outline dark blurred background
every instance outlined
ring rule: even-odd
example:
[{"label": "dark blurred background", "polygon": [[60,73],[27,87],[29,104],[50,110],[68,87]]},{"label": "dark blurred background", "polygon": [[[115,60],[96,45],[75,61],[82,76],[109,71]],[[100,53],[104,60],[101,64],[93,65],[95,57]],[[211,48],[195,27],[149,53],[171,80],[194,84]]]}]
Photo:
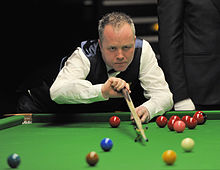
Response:
[{"label": "dark blurred background", "polygon": [[125,12],[133,18],[136,26],[136,35],[150,42],[159,59],[157,43],[158,42],[157,31],[157,0],[18,0],[5,0],[1,2],[1,36],[2,45],[1,62],[1,74],[0,113],[11,113],[15,112],[17,97],[16,90],[28,84],[36,84],[44,77],[54,78],[57,74],[60,61],[63,57],[72,53],[81,41],[88,39],[94,39],[98,38],[97,27],[98,21],[105,13],[115,11]]}]

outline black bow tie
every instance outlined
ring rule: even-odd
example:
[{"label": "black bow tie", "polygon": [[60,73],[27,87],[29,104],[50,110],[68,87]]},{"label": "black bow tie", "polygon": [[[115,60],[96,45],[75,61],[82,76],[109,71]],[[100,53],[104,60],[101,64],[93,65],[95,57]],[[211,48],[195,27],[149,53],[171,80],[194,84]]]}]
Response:
[{"label": "black bow tie", "polygon": [[108,71],[108,74],[111,74],[116,72],[118,72],[113,69],[112,69]]}]

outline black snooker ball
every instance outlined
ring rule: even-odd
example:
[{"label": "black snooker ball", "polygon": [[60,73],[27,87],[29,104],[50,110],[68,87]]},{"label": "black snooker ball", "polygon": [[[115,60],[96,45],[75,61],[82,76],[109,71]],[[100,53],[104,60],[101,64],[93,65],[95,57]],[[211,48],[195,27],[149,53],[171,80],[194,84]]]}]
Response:
[{"label": "black snooker ball", "polygon": [[20,156],[18,154],[14,153],[10,155],[7,160],[8,161],[8,165],[12,168],[17,168],[19,166],[21,159],[20,161]]}]

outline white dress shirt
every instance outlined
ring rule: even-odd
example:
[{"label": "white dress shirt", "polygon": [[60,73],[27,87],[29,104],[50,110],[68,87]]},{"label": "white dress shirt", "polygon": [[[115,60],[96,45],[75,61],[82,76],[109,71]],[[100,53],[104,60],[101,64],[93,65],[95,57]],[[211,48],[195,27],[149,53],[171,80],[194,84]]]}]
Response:
[{"label": "white dress shirt", "polygon": [[[50,90],[51,99],[60,104],[70,104],[91,103],[100,101],[109,100],[103,97],[101,92],[101,88],[103,84],[99,84],[93,85],[87,80],[85,80],[90,70],[90,61],[85,55],[79,46],[70,57],[69,57],[61,71],[59,73],[55,81],[51,87]],[[169,89],[167,82],[165,80],[163,72],[158,65],[157,60],[153,51],[150,45],[147,41],[143,40],[142,52],[141,57],[140,66],[139,79],[144,90],[144,96],[149,100],[142,104],[144,106],[148,109],[151,119],[155,116],[171,109],[173,105],[172,94]],[[115,76],[121,72],[117,72],[107,75],[110,77]],[[111,69],[107,65],[107,71]]]}]

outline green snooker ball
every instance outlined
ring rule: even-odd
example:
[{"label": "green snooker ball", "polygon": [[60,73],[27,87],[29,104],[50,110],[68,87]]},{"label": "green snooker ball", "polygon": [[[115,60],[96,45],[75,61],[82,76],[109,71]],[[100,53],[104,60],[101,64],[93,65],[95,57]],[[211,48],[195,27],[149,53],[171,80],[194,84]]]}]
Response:
[{"label": "green snooker ball", "polygon": [[14,153],[10,155],[7,160],[8,161],[8,165],[12,168],[17,168],[19,166],[21,159],[20,161],[20,156],[18,154]]}]

